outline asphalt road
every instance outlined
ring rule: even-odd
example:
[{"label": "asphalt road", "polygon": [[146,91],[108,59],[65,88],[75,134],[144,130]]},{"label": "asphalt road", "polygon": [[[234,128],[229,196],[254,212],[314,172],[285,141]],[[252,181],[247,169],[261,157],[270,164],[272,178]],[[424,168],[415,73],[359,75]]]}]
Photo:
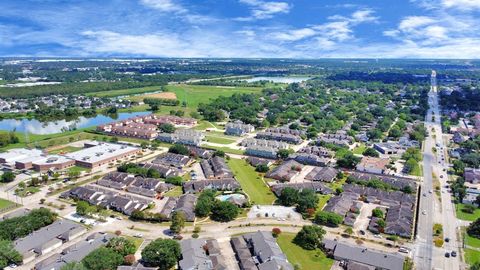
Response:
[{"label": "asphalt road", "polygon": [[[457,228],[458,222],[455,215],[455,209],[453,204],[451,195],[446,188],[448,176],[447,177],[448,165],[446,155],[446,148],[443,142],[443,135],[440,121],[441,117],[438,102],[437,87],[432,81],[432,88],[429,94],[429,110],[426,117],[425,124],[429,134],[424,143],[423,162],[423,167],[424,179],[422,185],[422,193],[420,200],[419,217],[414,259],[417,269],[461,269],[460,255],[459,248],[460,244],[457,239]],[[433,226],[434,222],[443,224],[444,238],[449,238],[449,241],[444,243],[442,248],[435,247],[433,241]],[[434,189],[434,176],[440,183],[440,204],[436,197]],[[446,257],[445,252],[457,251],[457,257]]]}]

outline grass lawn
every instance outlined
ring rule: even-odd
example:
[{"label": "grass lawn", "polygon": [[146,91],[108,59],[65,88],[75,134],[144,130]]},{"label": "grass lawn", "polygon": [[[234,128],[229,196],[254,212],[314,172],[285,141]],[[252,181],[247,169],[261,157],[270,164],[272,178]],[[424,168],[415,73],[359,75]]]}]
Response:
[{"label": "grass lawn", "polygon": [[0,211],[5,208],[11,207],[11,206],[15,205],[15,203],[5,199],[0,198]]},{"label": "grass lawn", "polygon": [[327,201],[333,196],[329,194],[327,195],[318,195],[319,199],[319,201],[317,205],[317,210],[322,210],[324,206],[325,206],[327,202]]},{"label": "grass lawn", "polygon": [[47,152],[50,154],[58,154],[69,153],[77,151],[83,148],[80,147],[66,146],[64,147],[53,150]]},{"label": "grass lawn", "polygon": [[235,159],[231,158],[231,159],[227,161],[228,164],[234,173],[235,177],[239,182],[242,188],[249,196],[252,203],[256,204],[265,205],[270,205],[277,199],[273,193],[266,185],[258,174],[253,167],[248,164],[245,160],[239,159]]},{"label": "grass lawn", "polygon": [[244,154],[244,152],[243,150],[228,148],[230,147],[224,147],[214,146],[205,144],[201,145],[201,146],[207,149],[218,150],[220,150],[226,153],[237,154],[242,155],[240,154]]},{"label": "grass lawn", "polygon": [[182,187],[178,186],[176,187],[175,187],[169,191],[164,194],[165,197],[178,197],[182,195],[183,194]]},{"label": "grass lawn", "polygon": [[456,204],[456,215],[458,219],[469,221],[474,221],[480,218],[480,209],[476,208],[473,214],[467,213],[461,210],[463,209],[465,205],[463,204]]},{"label": "grass lawn", "polygon": [[357,154],[362,155],[362,154],[365,150],[366,149],[366,145],[362,143],[363,144],[361,144],[355,148],[354,148],[352,152],[355,154]]},{"label": "grass lawn", "polygon": [[475,250],[466,248],[465,250],[464,248],[465,256],[465,260],[468,265],[472,265],[477,262],[480,262],[480,251]]},{"label": "grass lawn", "polygon": [[144,239],[136,237],[124,235],[121,235],[119,236],[127,239],[131,241],[135,245],[135,249],[138,250],[143,242],[144,240]]},{"label": "grass lawn", "polygon": [[316,269],[321,270],[326,269],[324,270],[330,269],[334,262],[334,260],[326,257],[326,256],[320,249],[314,250],[305,250],[292,242],[296,234],[288,233],[281,233],[277,239],[277,242],[284,253],[286,254],[287,258],[292,265],[298,265],[298,269],[305,270]]},{"label": "grass lawn", "polygon": [[215,128],[215,126],[211,123],[207,121],[203,120],[199,121],[198,120],[198,125],[193,128],[196,130],[206,130],[208,128]]},{"label": "grass lawn", "polygon": [[465,245],[472,247],[479,248],[480,248],[480,239],[469,236],[466,232],[465,234]]},{"label": "grass lawn", "polygon": [[208,142],[220,144],[230,144],[236,142],[236,140],[235,139],[231,139],[227,137],[223,136],[210,135],[206,135],[206,141]]},{"label": "grass lawn", "polygon": [[161,90],[161,86],[147,86],[149,87],[132,88],[128,89],[124,89],[105,91],[99,92],[87,93],[86,95],[90,96],[105,97],[114,97],[118,96],[131,95],[140,94],[159,91]]},{"label": "grass lawn", "polygon": [[68,172],[77,172],[77,171],[81,173],[81,172],[85,171],[89,171],[89,169],[84,167],[77,166],[73,166],[74,167],[70,167],[68,170]]},{"label": "grass lawn", "polygon": [[36,193],[40,191],[40,188],[36,187],[27,187],[24,189],[19,189],[15,191],[15,194],[18,196],[22,197],[26,197],[32,194]]},{"label": "grass lawn", "polygon": [[166,87],[167,91],[176,93],[177,99],[181,102],[186,101],[188,107],[194,110],[198,107],[198,104],[203,103],[208,103],[212,99],[214,99],[220,96],[230,96],[236,93],[253,93],[260,92],[263,88],[255,87],[221,87],[215,86],[193,85],[167,85]]}]

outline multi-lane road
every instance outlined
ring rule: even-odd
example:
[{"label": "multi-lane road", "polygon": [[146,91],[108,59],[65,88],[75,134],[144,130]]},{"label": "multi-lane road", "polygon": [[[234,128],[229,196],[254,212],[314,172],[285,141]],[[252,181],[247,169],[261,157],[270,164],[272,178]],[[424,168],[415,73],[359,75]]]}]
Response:
[{"label": "multi-lane road", "polygon": [[[457,221],[451,195],[446,187],[448,176],[446,172],[448,171],[448,165],[446,155],[446,147],[443,141],[443,135],[441,127],[441,118],[438,100],[436,79],[432,77],[432,85],[429,94],[429,109],[425,121],[425,126],[429,134],[424,143],[423,160],[423,174],[422,193],[420,197],[418,226],[414,257],[417,269],[434,269],[455,270],[461,267],[459,250],[460,244],[457,239]],[[442,248],[435,247],[433,241],[433,223],[442,223],[445,242]],[[451,256],[453,250],[457,254],[455,257]],[[438,191],[434,186],[440,186]],[[445,253],[449,254],[448,258]]]}]

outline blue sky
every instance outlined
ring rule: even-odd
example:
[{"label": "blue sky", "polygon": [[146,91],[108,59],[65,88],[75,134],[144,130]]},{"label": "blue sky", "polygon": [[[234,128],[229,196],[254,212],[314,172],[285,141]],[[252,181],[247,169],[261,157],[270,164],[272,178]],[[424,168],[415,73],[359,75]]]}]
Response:
[{"label": "blue sky", "polygon": [[80,57],[238,57],[323,58],[327,57],[344,58],[480,58],[480,0],[364,0],[346,1],[310,0],[100,0],[1,0],[0,5],[0,56]]}]

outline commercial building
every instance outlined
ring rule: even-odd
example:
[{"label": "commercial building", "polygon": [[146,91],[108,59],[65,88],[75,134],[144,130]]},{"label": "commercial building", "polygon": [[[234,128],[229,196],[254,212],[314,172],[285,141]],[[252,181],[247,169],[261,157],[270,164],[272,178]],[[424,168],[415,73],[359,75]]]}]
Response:
[{"label": "commercial building", "polygon": [[90,147],[74,152],[65,154],[65,156],[71,159],[75,160],[76,165],[92,169],[100,167],[117,161],[137,154],[141,152],[140,148],[119,144],[101,142],[94,146]]},{"label": "commercial building", "polygon": [[244,124],[244,123],[240,121],[236,121],[234,122],[230,122],[225,125],[225,134],[228,135],[241,136],[247,133],[253,132],[255,129],[253,125],[248,124]]},{"label": "commercial building", "polygon": [[43,152],[43,151],[36,149],[15,148],[17,149],[11,149],[6,152],[2,153],[0,153],[0,163],[6,164],[15,165],[16,161],[18,161],[32,157],[35,157],[42,156]]},{"label": "commercial building", "polygon": [[361,161],[357,164],[356,169],[359,171],[373,173],[382,174],[386,172],[387,170],[387,166],[389,163],[389,159],[364,156]]},{"label": "commercial building", "polygon": [[23,257],[23,263],[27,263],[33,260],[37,256],[46,254],[59,247],[64,243],[73,240],[86,232],[86,228],[79,224],[66,220],[58,220],[51,224],[31,233],[24,237],[17,240],[13,243],[14,247]]}]

